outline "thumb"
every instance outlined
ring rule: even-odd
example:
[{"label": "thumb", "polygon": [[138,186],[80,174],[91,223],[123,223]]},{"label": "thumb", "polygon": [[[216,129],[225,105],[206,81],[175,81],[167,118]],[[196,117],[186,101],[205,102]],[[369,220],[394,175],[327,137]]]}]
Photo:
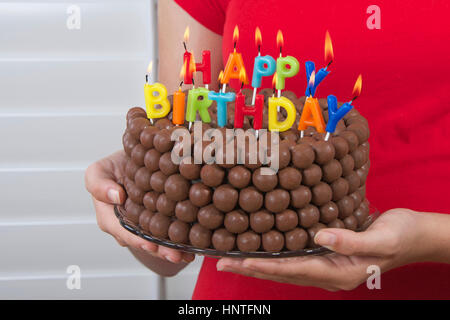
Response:
[{"label": "thumb", "polygon": [[91,195],[96,199],[102,202],[113,204],[121,204],[125,201],[126,197],[125,192],[121,186],[113,180],[112,174],[98,162],[96,162],[88,167],[85,174],[85,182],[86,188]]},{"label": "thumb", "polygon": [[321,230],[317,233],[314,239],[314,242],[340,254],[347,255],[379,256],[384,256],[390,254],[389,249],[393,247],[391,245],[387,245],[390,241],[386,239],[386,234],[385,234],[379,230],[369,230],[362,232],[356,232],[345,229],[330,228]]}]

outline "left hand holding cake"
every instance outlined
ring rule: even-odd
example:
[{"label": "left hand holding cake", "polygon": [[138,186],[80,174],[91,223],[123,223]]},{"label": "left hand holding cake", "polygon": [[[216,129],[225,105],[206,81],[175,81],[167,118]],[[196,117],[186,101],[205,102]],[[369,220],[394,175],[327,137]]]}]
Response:
[{"label": "left hand holding cake", "polygon": [[442,252],[442,248],[447,246],[449,241],[448,230],[450,220],[445,214],[421,213],[405,209],[392,209],[383,214],[365,232],[354,232],[349,230],[331,228],[320,231],[315,237],[315,243],[330,248],[334,253],[321,256],[310,256],[280,259],[241,259],[223,258],[217,264],[217,269],[263,279],[304,286],[313,286],[331,291],[346,290],[352,290],[367,280],[370,275],[368,267],[374,265],[379,267],[382,273],[392,269],[411,263],[428,261],[449,263],[449,255]]},{"label": "left hand holding cake", "polygon": [[[127,247],[148,267],[158,272],[160,266],[156,266],[153,264],[163,263],[164,259],[174,264],[182,264],[182,262],[191,262],[194,258],[193,254],[186,253],[176,250],[156,245],[130,233],[121,226],[113,211],[114,204],[123,204],[126,199],[126,194],[123,188],[117,183],[125,174],[126,155],[123,151],[119,151],[90,165],[86,171],[85,176],[85,180],[86,188],[92,195],[96,212],[97,222],[101,230],[112,235],[121,246]],[[153,257],[162,258],[150,263],[149,258]],[[146,258],[145,255],[150,256]]]}]

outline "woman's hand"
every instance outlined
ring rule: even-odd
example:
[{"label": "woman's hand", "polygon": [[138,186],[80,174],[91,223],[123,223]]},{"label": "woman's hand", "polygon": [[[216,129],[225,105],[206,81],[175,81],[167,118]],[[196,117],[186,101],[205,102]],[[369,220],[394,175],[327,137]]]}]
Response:
[{"label": "woman's hand", "polygon": [[313,286],[332,291],[354,289],[368,278],[367,267],[371,265],[378,265],[382,272],[410,263],[425,260],[429,250],[424,241],[421,225],[421,214],[405,209],[394,209],[383,214],[365,231],[359,233],[344,229],[324,229],[316,234],[315,242],[334,251],[334,253],[321,256],[313,256],[279,259],[241,259],[223,258],[217,264],[217,270],[233,272],[248,276],[305,286]]},{"label": "woman's hand", "polygon": [[144,252],[171,262],[171,263],[190,262],[195,259],[192,254],[186,253],[154,244],[143,239],[131,233],[123,228],[119,222],[113,211],[113,205],[124,203],[126,196],[125,192],[121,186],[117,183],[124,175],[124,170],[126,162],[126,157],[124,151],[119,151],[89,166],[85,175],[85,180],[86,188],[92,195],[96,212],[97,222],[101,230],[113,236],[121,246],[128,247],[141,257]]}]

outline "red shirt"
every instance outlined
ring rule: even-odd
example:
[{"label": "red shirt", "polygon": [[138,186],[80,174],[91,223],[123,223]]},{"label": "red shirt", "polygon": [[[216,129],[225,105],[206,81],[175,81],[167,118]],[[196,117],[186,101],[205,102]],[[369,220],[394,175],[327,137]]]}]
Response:
[{"label": "red shirt", "polygon": [[[316,95],[323,98],[332,93],[342,102],[350,99],[354,82],[359,74],[363,74],[363,87],[361,96],[353,105],[368,119],[371,131],[371,168],[367,183],[367,196],[371,203],[382,212],[391,208],[406,207],[414,210],[446,213],[450,212],[448,203],[450,174],[450,69],[450,27],[448,16],[450,4],[447,0],[417,1],[377,0],[381,15],[381,29],[368,29],[367,20],[372,14],[365,11],[373,2],[323,0],[309,1],[287,0],[283,1],[269,0],[175,0],[178,4],[202,24],[216,33],[223,34],[223,54],[224,64],[233,47],[232,35],[235,25],[239,26],[240,35],[237,50],[242,53],[247,72],[251,78],[256,50],[254,36],[256,26],[260,27],[263,39],[262,54],[277,57],[276,34],[278,29],[282,30],[284,37],[283,55],[295,56],[301,63],[299,75],[286,80],[286,89],[303,96],[306,87],[305,60],[314,60],[317,69],[324,66],[324,34],[329,29],[333,42],[335,61],[330,67],[331,73],[318,87]],[[297,286],[256,279],[225,272],[216,272],[216,259],[205,258],[193,296],[194,299],[343,299],[450,298],[450,265],[426,263],[410,265],[384,273],[381,278],[382,290],[369,290],[364,283],[355,290],[332,293],[321,289]],[[271,76],[263,79],[263,87],[271,87]],[[206,48],[212,50],[212,59],[219,48]]]}]

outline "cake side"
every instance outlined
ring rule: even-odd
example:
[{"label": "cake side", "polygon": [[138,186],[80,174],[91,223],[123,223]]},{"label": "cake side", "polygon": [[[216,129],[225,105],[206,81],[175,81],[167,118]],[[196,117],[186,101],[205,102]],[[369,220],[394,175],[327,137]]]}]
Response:
[{"label": "cake side", "polygon": [[[313,126],[307,129],[302,139],[296,128],[305,98],[298,98],[291,92],[283,92],[298,109],[296,123],[293,128],[280,134],[278,171],[273,175],[264,175],[261,170],[271,165],[259,159],[254,163],[249,160],[254,152],[249,146],[239,146],[235,137],[223,141],[224,150],[231,147],[234,151],[233,163],[213,163],[220,158],[213,150],[210,157],[195,165],[192,157],[196,148],[204,154],[215,141],[195,140],[193,132],[190,146],[191,156],[185,157],[178,165],[172,161],[171,155],[175,142],[170,140],[172,131],[181,127],[174,127],[169,115],[151,125],[144,110],[140,108],[131,108],[127,115],[127,128],[123,136],[124,150],[128,157],[123,183],[128,196],[125,205],[126,217],[151,235],[160,238],[201,248],[212,248],[223,251],[239,250],[244,252],[257,251],[277,252],[315,247],[313,239],[318,230],[329,227],[355,230],[364,224],[369,214],[368,202],[365,197],[365,184],[370,165],[369,156],[369,130],[367,120],[354,108],[341,120],[329,141],[324,141],[324,134],[316,132]],[[210,110],[212,120],[211,124],[202,124],[203,132],[216,126],[216,114],[215,105],[211,105]],[[234,102],[228,105],[228,129],[233,127]],[[328,120],[326,99],[319,99],[324,118]],[[265,112],[267,109],[267,100],[272,94],[272,90],[261,90],[265,97]],[[245,118],[244,129],[247,134],[251,131],[251,119]],[[264,151],[270,155],[273,146],[269,143]],[[267,112],[264,113],[263,127],[267,128]],[[280,111],[280,122],[285,115]],[[223,134],[226,128],[219,128]],[[270,131],[265,136],[271,137]]]}]

